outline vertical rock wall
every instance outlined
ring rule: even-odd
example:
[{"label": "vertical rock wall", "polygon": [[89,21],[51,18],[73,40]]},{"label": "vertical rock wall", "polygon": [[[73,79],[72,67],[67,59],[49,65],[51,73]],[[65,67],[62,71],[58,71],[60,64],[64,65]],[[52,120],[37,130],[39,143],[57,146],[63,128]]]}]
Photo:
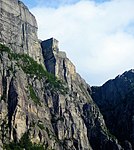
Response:
[{"label": "vertical rock wall", "polygon": [[90,87],[80,75],[76,73],[76,71],[75,67],[71,61],[67,58],[65,52],[59,51],[58,45],[58,41],[56,39],[52,38],[41,43],[42,47],[43,57],[44,55],[44,61],[47,71],[52,73],[59,78],[64,81],[64,82],[68,87],[69,89],[67,94],[63,96],[59,95],[58,96],[53,98],[54,105],[53,106],[53,111],[52,115],[54,115],[57,119],[58,120],[58,118],[63,118],[63,120],[61,124],[60,120],[53,124],[54,130],[55,131],[57,136],[60,140],[66,142],[63,144],[66,144],[66,148],[69,149],[69,147],[79,150],[119,150],[122,148],[118,144],[117,140],[116,140],[112,138],[108,134],[103,117],[100,112],[98,108],[93,101],[90,95],[91,91]]},{"label": "vertical rock wall", "polygon": [[37,23],[35,18],[30,12],[26,6],[21,2],[17,0],[1,0],[0,3],[0,42],[3,43],[4,43],[9,46],[13,50],[18,53],[25,53],[32,57],[39,62],[42,62],[41,48],[39,42],[38,43],[37,30]]}]

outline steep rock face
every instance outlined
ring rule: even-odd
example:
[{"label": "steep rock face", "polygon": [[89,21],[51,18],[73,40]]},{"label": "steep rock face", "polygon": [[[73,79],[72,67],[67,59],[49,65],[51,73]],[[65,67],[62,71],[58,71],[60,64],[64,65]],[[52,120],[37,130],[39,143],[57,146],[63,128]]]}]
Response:
[{"label": "steep rock face", "polygon": [[[42,46],[43,54],[44,58],[44,62],[48,71],[54,74],[64,81],[68,86],[68,92],[65,96],[61,98],[59,96],[56,106],[53,108],[56,109],[55,115],[61,115],[66,120],[61,125],[55,124],[55,128],[59,139],[60,138],[63,137],[71,140],[71,138],[76,149],[89,149],[93,148],[94,150],[103,149],[103,150],[108,149],[120,149],[122,148],[118,145],[116,140],[112,138],[110,134],[108,135],[107,129],[105,125],[105,123],[101,114],[98,108],[94,103],[90,95],[89,94],[91,91],[90,86],[81,78],[79,74],[76,73],[75,67],[72,63],[66,56],[67,55],[63,52],[59,51],[58,45],[58,41],[57,40],[52,38],[42,42],[41,44]],[[68,125],[68,129],[67,134],[65,131]],[[90,143],[91,147],[88,147]]]},{"label": "steep rock face", "polygon": [[114,79],[107,82],[102,86],[100,87],[92,87],[92,96],[94,100],[99,107],[103,115],[106,122],[108,128],[110,129],[111,133],[115,135],[122,144],[126,150],[132,149],[132,146],[134,149],[134,118],[133,120],[134,112],[134,70],[130,70],[118,76]]},{"label": "steep rock face", "polygon": [[[48,72],[52,73],[56,76],[57,76],[61,79],[65,81],[68,85],[71,85],[71,81],[74,81],[75,80],[77,75],[75,67],[71,61],[66,57],[66,53],[62,51],[59,51],[58,42],[56,39],[52,38],[47,40],[46,40],[41,43],[41,44],[43,51],[44,61],[46,68],[48,71]],[[87,85],[83,79],[84,86],[85,84],[87,87]],[[79,78],[81,81],[82,79],[80,79],[80,76],[79,77]]]},{"label": "steep rock face", "polygon": [[[0,3],[0,26],[1,30],[0,41],[11,48],[9,49],[0,43],[0,143],[1,149],[8,146],[8,149],[16,145],[22,149],[27,148],[22,145],[21,140],[27,135],[33,143],[37,143],[43,145],[44,149],[67,150],[121,150],[121,147],[118,143],[117,139],[115,138],[109,133],[99,109],[93,101],[90,95],[91,91],[90,87],[76,72],[75,67],[72,63],[66,56],[64,52],[59,51],[58,45],[58,41],[53,38],[42,42],[40,47],[38,40],[36,30],[37,32],[37,25],[34,17],[23,3],[17,0],[2,0]],[[44,70],[45,66],[48,71]],[[126,145],[131,146],[128,142]],[[11,141],[11,145],[7,144]]]},{"label": "steep rock face", "polygon": [[[58,147],[59,145],[55,136],[51,122],[51,118],[50,110],[44,101],[44,93],[48,94],[49,101],[52,101],[52,96],[50,90],[48,89],[52,86],[48,86],[48,81],[46,84],[46,78],[45,76],[39,79],[38,78],[39,74],[36,73],[37,69],[31,70],[27,74],[27,70],[22,67],[25,63],[25,66],[27,69],[27,64],[31,63],[32,67],[36,67],[36,64],[39,69],[39,65],[32,59],[29,56],[12,53],[12,54],[4,50],[5,48],[1,47],[0,50],[0,85],[1,83],[0,90],[0,144],[2,150],[4,145],[8,144],[10,140],[11,141],[17,142],[25,133],[29,133],[30,138],[32,142],[44,144],[44,147],[54,148]],[[21,59],[26,59],[23,65],[21,66]],[[15,54],[15,57],[12,55]]]},{"label": "steep rock face", "polygon": [[25,53],[29,55],[39,62],[42,62],[41,48],[39,42],[38,43],[37,30],[37,25],[35,17],[30,13],[28,9],[21,1],[17,0],[1,0],[0,3],[0,42],[5,44],[12,48],[15,52],[20,53]]},{"label": "steep rock face", "polygon": [[[40,65],[27,55],[18,54],[11,52],[6,46],[0,45],[0,84],[1,82],[0,91],[0,115],[1,119],[0,120],[0,144],[1,148],[6,145],[13,140],[16,144],[26,132],[33,143],[38,143],[43,144],[45,149],[68,150],[78,150],[96,150],[100,149],[105,150],[109,149],[113,150],[117,150],[121,149],[121,148],[116,139],[113,138],[108,132],[106,127],[102,116],[98,108],[94,103],[88,93],[90,89],[83,79],[77,74],[75,78],[71,78],[70,86],[66,83],[62,83],[51,74],[48,74],[41,65]],[[59,68],[62,68],[64,73],[64,69],[59,63]],[[72,73],[70,73],[70,77],[72,77]],[[64,57],[64,59],[68,59]]]}]

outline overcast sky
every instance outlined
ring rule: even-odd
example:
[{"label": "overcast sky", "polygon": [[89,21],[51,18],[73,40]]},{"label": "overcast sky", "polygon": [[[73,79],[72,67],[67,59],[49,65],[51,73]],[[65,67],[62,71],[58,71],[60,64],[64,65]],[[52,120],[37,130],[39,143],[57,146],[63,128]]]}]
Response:
[{"label": "overcast sky", "polygon": [[78,73],[91,85],[100,85],[109,79],[121,74],[125,71],[134,68],[134,4],[134,0],[32,0],[32,3],[27,0],[22,0],[30,9],[31,11],[36,17],[38,24],[39,29],[38,34],[40,39],[43,40],[53,37],[59,40],[60,49],[66,52],[68,57],[75,65]]}]

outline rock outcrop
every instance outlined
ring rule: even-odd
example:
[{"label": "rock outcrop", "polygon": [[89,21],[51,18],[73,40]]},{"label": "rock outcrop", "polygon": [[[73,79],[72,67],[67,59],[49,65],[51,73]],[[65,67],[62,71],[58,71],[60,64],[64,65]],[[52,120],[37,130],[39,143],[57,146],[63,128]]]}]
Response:
[{"label": "rock outcrop", "polygon": [[[61,62],[66,61],[64,67],[58,63],[59,67],[55,68],[59,73],[58,69],[63,72],[61,78],[64,78],[63,83],[53,75],[46,72],[43,67],[30,57],[27,55],[17,54],[13,52],[9,49],[3,45],[1,45],[0,50],[1,50],[0,57],[0,74],[1,84],[0,89],[1,101],[0,105],[1,115],[0,129],[1,139],[1,147],[5,146],[10,142],[18,143],[22,136],[27,133],[33,143],[37,143],[43,144],[45,149],[50,149],[50,148],[58,150],[66,149],[69,150],[75,149],[82,150],[95,150],[99,149],[105,150],[110,149],[121,149],[121,148],[116,139],[109,134],[102,116],[98,108],[94,103],[89,94],[90,88],[80,76],[75,72],[69,72],[69,66],[70,62],[67,58],[60,55],[58,57]],[[65,70],[68,70],[69,78],[64,74]]]},{"label": "rock outcrop", "polygon": [[38,62],[42,62],[41,48],[39,42],[38,43],[37,30],[37,23],[35,18],[30,12],[28,9],[21,1],[17,0],[0,0],[0,42],[5,44],[14,50],[15,52],[20,53],[25,53],[37,60]]},{"label": "rock outcrop", "polygon": [[[101,149],[105,150],[106,149],[121,149],[121,147],[117,144],[117,140],[113,139],[112,135],[109,134],[102,116],[98,108],[94,103],[90,95],[91,89],[89,85],[81,78],[79,74],[76,73],[75,67],[69,59],[67,58],[65,53],[61,51],[60,52],[58,46],[58,42],[57,40],[52,38],[42,42],[41,44],[44,58],[44,62],[46,67],[48,71],[49,72],[54,74],[64,81],[67,85],[69,89],[68,88],[68,93],[63,97],[58,99],[57,104],[55,109],[60,108],[57,112],[56,110],[58,116],[61,114],[66,121],[59,126],[61,127],[56,127],[57,131],[57,132],[62,133],[62,137],[65,137],[70,140],[74,140],[73,142],[76,149],[97,149],[95,150]],[[67,138],[65,132],[66,124],[68,121],[69,123],[69,130],[67,136]],[[57,136],[61,137],[61,134]],[[70,135],[71,132],[71,137]]]},{"label": "rock outcrop", "polygon": [[130,150],[134,149],[134,117],[133,119],[134,113],[134,71],[133,69],[128,71],[127,71],[121,75],[117,76],[116,78],[105,83],[103,86],[99,87],[92,87],[92,96],[94,100],[99,107],[103,115],[106,122],[106,124],[112,134],[116,136],[117,138],[121,143],[125,150]]}]

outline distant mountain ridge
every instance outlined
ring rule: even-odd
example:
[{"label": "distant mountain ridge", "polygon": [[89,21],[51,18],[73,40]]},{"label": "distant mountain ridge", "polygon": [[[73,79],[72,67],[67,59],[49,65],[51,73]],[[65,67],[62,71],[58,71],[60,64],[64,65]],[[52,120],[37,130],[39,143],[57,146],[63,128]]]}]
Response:
[{"label": "distant mountain ridge", "polygon": [[130,70],[125,72],[121,75],[117,76],[116,78],[105,83],[103,86],[99,87],[91,87],[92,91],[92,97],[96,103],[99,107],[101,112],[103,115],[107,126],[113,135],[115,135],[120,142],[126,147],[128,146],[131,150],[133,146],[134,148],[134,125],[133,127],[134,121],[133,117],[134,115],[134,69],[132,69]]}]

